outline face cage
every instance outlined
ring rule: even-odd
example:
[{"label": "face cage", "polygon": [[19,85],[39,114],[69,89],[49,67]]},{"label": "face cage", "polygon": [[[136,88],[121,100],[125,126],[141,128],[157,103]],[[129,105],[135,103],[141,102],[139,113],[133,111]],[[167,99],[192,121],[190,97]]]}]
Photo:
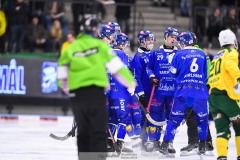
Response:
[{"label": "face cage", "polygon": [[123,44],[119,45],[122,51],[126,50],[125,49],[128,45],[128,41]]}]

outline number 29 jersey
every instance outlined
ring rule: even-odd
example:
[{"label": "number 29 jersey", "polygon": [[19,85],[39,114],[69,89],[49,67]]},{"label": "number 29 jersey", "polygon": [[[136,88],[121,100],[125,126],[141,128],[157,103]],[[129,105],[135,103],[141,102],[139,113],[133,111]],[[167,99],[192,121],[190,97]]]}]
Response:
[{"label": "number 29 jersey", "polygon": [[187,46],[189,47],[186,47],[182,50],[178,51],[174,56],[171,64],[170,71],[169,73],[174,75],[176,78],[176,89],[174,95],[176,97],[191,97],[201,99],[207,99],[208,97],[208,92],[206,84],[207,80],[207,61],[205,53],[201,50],[197,49],[198,48],[191,46]]},{"label": "number 29 jersey", "polygon": [[234,88],[233,88],[237,83],[237,81],[240,77],[240,72],[238,66],[238,52],[234,49],[226,48],[222,50],[221,50],[215,55],[213,60],[211,64],[209,77],[208,82],[210,86],[210,88],[209,92],[211,93],[212,89],[215,88],[219,90],[225,90],[230,98],[236,100],[240,100],[240,94],[235,94],[234,92]]}]

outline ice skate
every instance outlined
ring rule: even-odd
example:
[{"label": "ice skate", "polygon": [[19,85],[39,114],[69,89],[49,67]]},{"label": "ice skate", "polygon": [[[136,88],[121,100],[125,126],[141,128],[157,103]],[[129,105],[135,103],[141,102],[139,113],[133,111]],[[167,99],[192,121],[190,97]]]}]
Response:
[{"label": "ice skate", "polygon": [[168,151],[169,155],[168,153],[168,157],[173,158],[175,158],[176,151],[173,147],[173,143],[171,141],[169,144]]},{"label": "ice skate", "polygon": [[160,152],[159,156],[161,157],[159,158],[164,158],[168,157],[169,153],[168,154],[169,142],[164,140],[161,145],[160,148],[159,152]]},{"label": "ice skate", "polygon": [[135,138],[131,138],[131,144],[133,149],[140,148],[142,143],[142,140],[138,137],[133,137]]},{"label": "ice skate", "polygon": [[[227,160],[227,157],[223,156],[219,157],[218,156],[217,160]],[[236,160],[239,160],[240,158],[238,159]]]},{"label": "ice skate", "polygon": [[195,143],[191,143],[189,144],[185,147],[180,150],[180,156],[185,156],[196,155],[198,152],[198,143],[193,144]]},{"label": "ice skate", "polygon": [[200,154],[200,159],[203,159],[202,155],[203,156],[205,154],[206,150],[206,142],[205,141],[201,141],[199,142],[198,151],[199,156]]},{"label": "ice skate", "polygon": [[107,139],[107,152],[115,152],[115,151],[112,140],[111,139]]},{"label": "ice skate", "polygon": [[159,155],[159,151],[155,151],[154,146],[154,141],[147,141],[143,143],[142,146],[142,150],[141,154],[144,156],[158,156]]},{"label": "ice skate", "polygon": [[155,151],[159,151],[160,150],[160,146],[161,142],[159,141],[154,141],[154,149]]},{"label": "ice skate", "polygon": [[212,141],[208,141],[206,144],[206,150],[205,155],[208,156],[214,156],[213,150],[214,150],[212,143]]},{"label": "ice skate", "polygon": [[117,140],[117,144],[119,148],[121,151],[122,152],[132,152],[134,151],[130,148],[125,146],[123,141],[119,140]]}]

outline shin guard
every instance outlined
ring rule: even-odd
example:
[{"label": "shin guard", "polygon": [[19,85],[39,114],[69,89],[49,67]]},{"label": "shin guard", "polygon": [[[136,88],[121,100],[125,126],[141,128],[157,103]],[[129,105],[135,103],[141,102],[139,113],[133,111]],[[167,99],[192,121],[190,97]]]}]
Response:
[{"label": "shin guard", "polygon": [[218,137],[216,140],[216,145],[218,156],[219,157],[223,156],[226,157],[227,157],[228,151],[228,140],[224,138]]}]

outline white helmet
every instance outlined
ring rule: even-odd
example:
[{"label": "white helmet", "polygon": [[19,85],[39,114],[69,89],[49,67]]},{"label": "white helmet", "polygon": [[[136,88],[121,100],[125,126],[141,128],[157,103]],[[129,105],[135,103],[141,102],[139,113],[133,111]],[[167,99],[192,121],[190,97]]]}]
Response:
[{"label": "white helmet", "polygon": [[226,30],[222,30],[219,34],[219,37],[218,37],[220,44],[221,47],[225,45],[232,44],[233,44],[236,49],[238,49],[238,47],[237,40],[235,35],[231,30],[227,29]]}]

